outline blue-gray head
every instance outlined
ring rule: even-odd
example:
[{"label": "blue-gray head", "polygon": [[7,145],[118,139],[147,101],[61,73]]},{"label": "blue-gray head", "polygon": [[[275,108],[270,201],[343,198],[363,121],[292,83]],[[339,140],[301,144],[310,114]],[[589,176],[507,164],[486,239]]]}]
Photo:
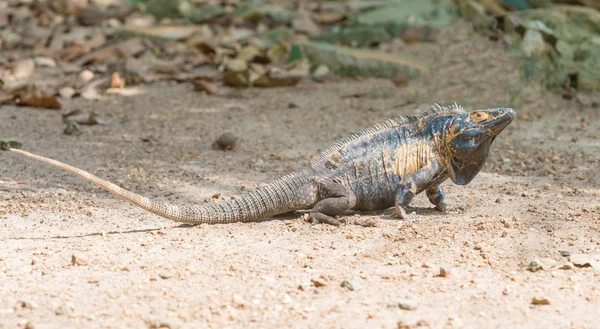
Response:
[{"label": "blue-gray head", "polygon": [[488,156],[490,147],[492,143],[501,131],[511,123],[515,115],[515,111],[510,108],[493,108],[457,114],[451,117],[450,121],[445,123],[445,131],[443,135],[443,150],[447,158],[447,170],[452,181],[456,184],[461,185],[465,185],[472,181],[472,180],[482,168]]}]

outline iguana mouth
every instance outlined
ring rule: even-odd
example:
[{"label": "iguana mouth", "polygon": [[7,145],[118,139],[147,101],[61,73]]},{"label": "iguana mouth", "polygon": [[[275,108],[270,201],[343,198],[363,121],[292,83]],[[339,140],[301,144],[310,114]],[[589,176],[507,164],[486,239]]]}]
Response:
[{"label": "iguana mouth", "polygon": [[501,132],[511,123],[515,116],[515,111],[511,108],[499,108],[491,111],[492,113],[492,119],[488,120],[485,125],[489,131],[490,135],[496,136]]}]

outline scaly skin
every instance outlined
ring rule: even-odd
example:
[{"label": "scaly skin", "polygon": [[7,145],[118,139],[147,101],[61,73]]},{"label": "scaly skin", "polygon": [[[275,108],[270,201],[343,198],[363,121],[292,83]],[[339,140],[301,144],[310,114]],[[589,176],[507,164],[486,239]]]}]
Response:
[{"label": "scaly skin", "polygon": [[514,118],[514,110],[501,108],[482,110],[468,113],[455,104],[448,107],[432,107],[430,111],[417,115],[411,115],[388,121],[344,138],[327,150],[307,168],[294,172],[252,192],[233,200],[198,206],[177,206],[154,201],[124,189],[82,170],[60,162],[6,146],[2,148],[71,172],[128,201],[150,212],[175,221],[194,225],[204,223],[210,224],[253,221],[292,211],[307,211],[313,222],[341,225],[336,216],[349,209],[361,211],[385,209],[394,206],[394,214],[401,219],[406,217],[405,209],[416,195],[424,191],[432,204],[441,212],[447,208],[441,183],[449,178],[456,184],[466,185],[474,178],[484,164],[493,140]]}]

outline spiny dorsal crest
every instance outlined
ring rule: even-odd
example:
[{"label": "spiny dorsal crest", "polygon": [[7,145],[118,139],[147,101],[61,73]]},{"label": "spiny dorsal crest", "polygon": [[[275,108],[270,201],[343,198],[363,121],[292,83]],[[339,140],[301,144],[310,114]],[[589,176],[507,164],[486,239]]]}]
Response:
[{"label": "spiny dorsal crest", "polygon": [[314,159],[311,163],[311,165],[315,165],[324,160],[329,158],[334,152],[338,150],[344,145],[360,138],[383,130],[396,128],[402,126],[408,125],[418,121],[433,118],[444,115],[455,115],[465,112],[461,105],[456,103],[446,106],[442,106],[436,103],[427,110],[417,114],[409,114],[388,120],[382,123],[375,124],[375,125],[352,134],[339,140],[331,147],[320,154],[318,158]]}]

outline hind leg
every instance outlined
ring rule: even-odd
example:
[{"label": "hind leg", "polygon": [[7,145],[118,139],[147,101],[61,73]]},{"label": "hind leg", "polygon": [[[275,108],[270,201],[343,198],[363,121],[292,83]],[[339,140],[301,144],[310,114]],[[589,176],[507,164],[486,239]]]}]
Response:
[{"label": "hind leg", "polygon": [[442,212],[444,212],[449,208],[449,204],[445,201],[445,195],[443,189],[440,185],[436,185],[438,186],[433,186],[426,189],[426,194],[428,198],[433,205],[435,205],[436,209]]},{"label": "hind leg", "polygon": [[319,223],[326,223],[332,225],[338,226],[342,223],[334,217],[339,214],[352,208],[356,202],[356,196],[350,189],[340,184],[332,182],[328,182],[320,184],[320,193],[321,199],[309,212],[312,224]]}]

